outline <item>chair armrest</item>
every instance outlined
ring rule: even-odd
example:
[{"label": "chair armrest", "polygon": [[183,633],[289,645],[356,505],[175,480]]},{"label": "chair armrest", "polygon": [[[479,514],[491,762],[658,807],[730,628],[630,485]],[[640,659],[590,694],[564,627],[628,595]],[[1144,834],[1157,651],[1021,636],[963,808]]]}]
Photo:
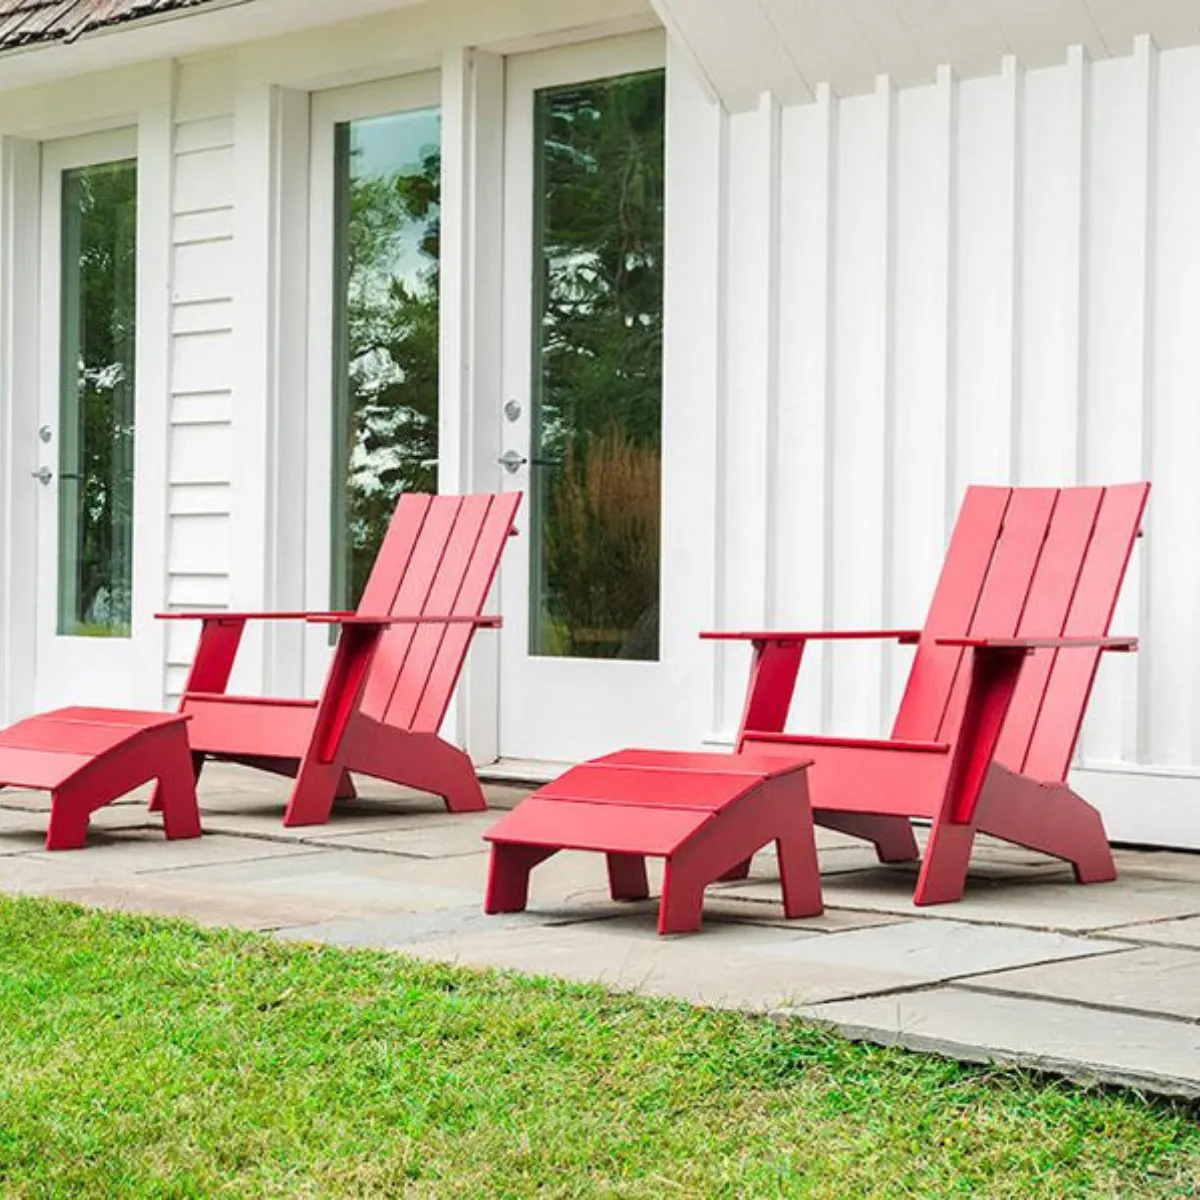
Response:
[{"label": "chair armrest", "polygon": [[968,638],[936,638],[936,645],[1014,653],[1030,653],[1039,649],[1067,650],[1072,649],[1087,649],[1125,653],[1137,651],[1138,639],[1133,637],[1059,638]]},{"label": "chair armrest", "polygon": [[218,621],[279,620],[294,621],[308,621],[315,617],[324,616],[335,620],[354,617],[354,613],[328,613],[324,614],[311,612],[240,612],[228,610],[214,610],[210,611],[190,611],[155,613],[155,619],[180,621],[187,620]]},{"label": "chair armrest", "polygon": [[719,641],[741,641],[790,643],[814,640],[833,641],[866,640],[894,640],[906,645],[918,642],[921,637],[921,630],[896,630],[855,631],[707,631],[700,634],[700,639]]},{"label": "chair armrest", "polygon": [[499,616],[441,615],[422,614],[393,616],[372,616],[330,613],[326,614],[310,614],[307,618],[308,622],[314,624],[381,628],[399,625],[431,625],[446,626],[465,625],[487,628],[501,628],[503,619]]}]

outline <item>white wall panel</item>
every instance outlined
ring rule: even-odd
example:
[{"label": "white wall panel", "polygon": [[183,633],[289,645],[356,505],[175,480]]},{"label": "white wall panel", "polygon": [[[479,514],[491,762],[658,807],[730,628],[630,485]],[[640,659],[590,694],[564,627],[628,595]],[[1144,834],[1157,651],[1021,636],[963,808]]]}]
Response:
[{"label": "white wall panel", "polygon": [[[176,109],[173,209],[172,337],[168,599],[172,607],[226,607],[230,601],[233,430],[235,359],[233,294],[235,290],[233,118],[235,77],[231,55],[185,62],[179,69]],[[169,699],[177,697],[194,647],[195,628],[172,625],[169,632],[165,688]]]},{"label": "white wall panel", "polygon": [[[852,627],[921,622],[963,488],[975,482],[1063,485],[1152,479],[1151,511],[1115,625],[1142,637],[1141,655],[1105,663],[1081,747],[1089,779],[1104,775],[1103,804],[1124,837],[1135,837],[1141,792],[1181,773],[1200,789],[1200,523],[1200,137],[1200,48],[1160,51],[1141,38],[1124,57],[1093,63],[1076,47],[1060,65],[1027,70],[1010,58],[992,75],[960,80],[943,68],[935,83],[898,88],[882,80],[872,94],[839,99],[822,87],[815,101],[782,108],[778,144],[763,134],[766,105],[731,118],[730,179],[720,198],[727,220],[727,306],[733,327],[722,369],[725,422],[746,427],[726,439],[725,536],[747,525],[769,488],[764,611],[782,625]],[[887,729],[907,659],[840,647],[804,672],[792,725],[838,731]],[[732,610],[751,611],[763,530],[748,529],[719,590]],[[765,427],[775,442],[771,470],[740,486]],[[713,714],[718,736],[731,734],[738,706],[726,701]],[[777,294],[778,344],[761,345]],[[1172,839],[1200,845],[1200,817]],[[761,189],[773,177],[780,194],[775,209]],[[763,255],[763,235],[774,229],[774,254]]]}]

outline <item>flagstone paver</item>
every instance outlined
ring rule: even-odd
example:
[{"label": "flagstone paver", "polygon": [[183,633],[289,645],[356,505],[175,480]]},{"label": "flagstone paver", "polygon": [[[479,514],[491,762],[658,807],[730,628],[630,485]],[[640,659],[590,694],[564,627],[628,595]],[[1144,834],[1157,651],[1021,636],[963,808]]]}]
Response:
[{"label": "flagstone paver", "polygon": [[1109,931],[1111,936],[1141,943],[1180,946],[1200,950],[1200,917],[1190,917],[1177,920],[1162,921],[1118,927]]},{"label": "flagstone paver", "polygon": [[830,1024],[848,1036],[923,1051],[937,1052],[968,1061],[1015,1063],[1089,1082],[1101,1081],[1192,1099],[1200,1097],[1200,1026],[1145,1014],[1134,1014],[1021,997],[994,995],[957,987],[947,988],[810,1006],[796,1010],[796,1014]]},{"label": "flagstone paver", "polygon": [[1062,961],[978,976],[964,985],[993,991],[1027,995],[1135,1012],[1152,1012],[1162,1016],[1200,1022],[1200,955],[1190,950],[1150,946],[1082,961]]},{"label": "flagstone paver", "polygon": [[[534,871],[528,912],[497,918],[481,912],[489,855],[482,836],[496,814],[449,815],[435,799],[368,781],[328,825],[285,830],[281,822],[288,782],[234,767],[207,767],[200,788],[205,838],[166,843],[159,819],[140,802],[115,804],[95,814],[88,849],[69,853],[44,853],[47,799],[32,793],[0,792],[0,889],[127,911],[150,912],[273,932],[282,938],[381,948],[477,968],[497,967],[759,1012],[795,1014],[830,1022],[849,1034],[980,1061],[995,1059],[1200,1098],[1200,855],[1117,851],[1121,877],[1115,884],[1079,888],[1062,864],[981,838],[966,899],[955,905],[917,911],[912,904],[913,866],[881,867],[867,848],[836,832],[817,831],[827,909],[820,918],[788,922],[782,914],[774,857],[761,853],[748,880],[714,885],[707,897],[701,934],[664,940],[656,934],[657,900],[621,904],[610,899],[603,856],[565,852]],[[488,789],[494,807],[511,807],[524,792],[505,783]],[[652,892],[661,889],[661,864],[648,863]]]}]

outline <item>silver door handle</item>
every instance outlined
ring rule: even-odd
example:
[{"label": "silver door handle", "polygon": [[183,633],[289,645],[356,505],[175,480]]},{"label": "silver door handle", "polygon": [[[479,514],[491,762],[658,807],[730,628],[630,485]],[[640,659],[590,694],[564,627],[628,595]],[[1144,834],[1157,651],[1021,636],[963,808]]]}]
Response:
[{"label": "silver door handle", "polygon": [[53,474],[49,467],[44,466],[39,469],[31,472],[31,476],[36,479],[44,486],[48,486],[51,482],[53,478]]},{"label": "silver door handle", "polygon": [[516,473],[521,467],[527,464],[528,459],[517,451],[510,449],[500,456],[498,463],[504,467],[510,474]]}]

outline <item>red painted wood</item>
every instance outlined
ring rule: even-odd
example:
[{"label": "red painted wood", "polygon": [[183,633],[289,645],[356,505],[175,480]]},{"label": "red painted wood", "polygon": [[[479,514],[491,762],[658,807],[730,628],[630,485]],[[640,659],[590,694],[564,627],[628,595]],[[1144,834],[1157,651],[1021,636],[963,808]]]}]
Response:
[{"label": "red painted wood", "polygon": [[[439,497],[429,507],[402,574],[387,590],[393,593],[391,602],[382,610],[382,614],[425,612],[439,565],[451,540],[462,497]],[[417,631],[414,626],[402,626],[388,630],[377,649],[372,671],[363,700],[363,712],[383,721],[398,683],[403,677],[405,663]],[[359,611],[365,616],[378,610],[367,606],[365,597]],[[387,562],[378,562],[372,576],[382,569],[387,576]]]},{"label": "red painted wood", "polygon": [[812,641],[865,640],[894,640],[904,643],[920,641],[922,630],[898,630],[892,629],[872,631],[805,631],[795,632],[773,631],[706,631],[699,635],[702,640],[725,641],[746,641],[770,643],[786,643]]},{"label": "red painted wood", "polygon": [[317,709],[316,701],[277,705],[269,698],[247,698],[237,703],[227,703],[224,699],[201,695],[183,697],[180,710],[192,717],[188,738],[195,753],[234,758],[273,758],[296,761],[311,741]]},{"label": "red painted wood", "polygon": [[893,739],[872,739],[817,736],[749,730],[744,735],[755,744],[760,746],[768,744],[796,747],[802,745],[814,751],[821,747],[861,748],[871,750],[882,749],[922,754],[947,754],[951,748],[949,743],[911,742]]},{"label": "red painted wood", "polygon": [[644,771],[629,767],[615,767],[597,764],[586,764],[572,769],[537,791],[537,796],[547,800],[575,800],[633,806],[677,807],[698,810],[715,811],[729,802],[730,797],[761,781],[761,777],[750,777],[742,773],[722,773],[715,769],[707,772],[677,772],[655,767]]},{"label": "red painted wood", "polygon": [[762,754],[780,753],[812,758],[808,778],[813,809],[819,816],[828,811],[864,813],[886,816],[931,818],[939,808],[952,761],[949,754],[897,752],[887,741],[873,744],[860,741],[857,745],[841,746],[831,741],[811,742],[807,737],[797,736],[789,744],[748,742],[748,748]]},{"label": "red painted wood", "polygon": [[1040,649],[1056,650],[1095,649],[1116,652],[1133,652],[1139,648],[1139,639],[1131,637],[1035,637],[995,638],[978,637],[974,638],[937,639],[939,644],[969,648],[976,648],[1027,654]]},{"label": "red painted wood", "polygon": [[[970,626],[965,632],[972,636],[1011,637],[1016,634],[1036,573],[1059,496],[1056,489],[1029,488],[1014,490]],[[948,705],[936,740],[956,740],[958,727],[963,718],[971,682],[971,660],[968,653],[959,652],[959,662]]]},{"label": "red painted wood", "polygon": [[[478,612],[485,604],[495,578],[505,546],[512,535],[520,498],[517,494],[491,496],[487,518],[461,586],[455,611],[466,613]],[[458,681],[470,643],[470,630],[449,629],[442,640],[439,656],[430,672],[419,705],[411,717],[411,728],[435,732],[440,728]]]},{"label": "red painted wood", "polygon": [[967,493],[950,542],[944,566],[936,589],[893,730],[894,738],[910,741],[937,741],[961,658],[961,651],[936,646],[938,636],[963,636],[970,630],[1012,493],[1008,488],[970,488]]},{"label": "red painted wood", "polygon": [[[1108,634],[1148,499],[1149,484],[1134,484],[1106,488],[1085,563],[1063,629],[1064,637],[1091,638]],[[1072,651],[1055,654],[1037,728],[1032,732],[1021,767],[1024,773],[1046,782],[1065,781],[1099,663],[1100,651]]]},{"label": "red painted wood", "polygon": [[741,722],[738,749],[742,749],[747,729],[783,730],[786,724],[804,651],[804,642],[756,642],[746,702]]},{"label": "red painted wood", "polygon": [[684,808],[621,806],[582,800],[549,799],[536,792],[483,835],[488,841],[576,850],[586,850],[665,857],[714,818],[712,812]]},{"label": "red painted wood", "polygon": [[[1052,638],[1061,635],[1080,578],[1103,495],[1102,488],[1078,488],[1061,491],[1016,632],[1023,637]],[[1046,646],[1036,650],[1021,672],[1019,685],[1011,703],[996,753],[998,761],[1021,770],[1033,731],[1038,724],[1047,683],[1054,660],[1054,652]]]},{"label": "red painted wood", "polygon": [[[440,561],[427,600],[427,610],[457,612],[460,594],[478,543],[485,527],[491,500],[489,496],[472,496],[463,500],[446,549]],[[444,626],[420,628],[415,632],[402,675],[396,682],[385,716],[390,723],[411,729],[413,719],[438,661],[447,630]]]},{"label": "red painted wood", "polygon": [[75,849],[85,845],[90,814],[143,784],[158,780],[155,797],[169,838],[200,836],[200,827],[186,726],[187,718],[176,714],[146,713],[76,707],[28,719],[0,733],[0,787],[12,785],[51,791],[51,813],[46,842],[47,850]]},{"label": "red painted wood", "polygon": [[233,618],[211,618],[203,621],[197,648],[184,690],[185,694],[191,692],[219,693],[226,691],[245,627],[245,620]]},{"label": "red painted wood", "polygon": [[[771,775],[747,774],[745,756],[670,755],[665,752],[643,752],[625,751],[605,762],[585,764],[534,794],[484,835],[493,845],[485,908],[488,913],[521,911],[527,903],[530,870],[560,849],[591,850],[606,853],[613,899],[643,899],[647,893],[644,857],[652,854],[666,859],[658,926],[660,934],[691,932],[699,927],[705,887],[717,880],[743,874],[742,868],[758,850],[774,841],[779,859],[785,911],[791,917],[820,914],[822,903],[805,767],[792,761],[780,772],[770,763]],[[674,757],[680,770],[663,766]],[[730,770],[720,769],[732,758]]]},{"label": "red painted wood", "polygon": [[626,767],[645,772],[659,770],[702,773],[716,771],[726,775],[740,775],[762,778],[770,778],[793,771],[798,766],[808,766],[812,760],[799,756],[773,756],[711,752],[694,752],[662,751],[636,748],[619,751],[591,760],[591,765]]},{"label": "red painted wood", "polygon": [[1063,784],[1043,784],[995,765],[989,775],[977,808],[977,823],[980,831],[1004,840],[1029,847],[1071,863],[1078,883],[1110,882],[1116,878],[1116,868],[1099,813]]}]

